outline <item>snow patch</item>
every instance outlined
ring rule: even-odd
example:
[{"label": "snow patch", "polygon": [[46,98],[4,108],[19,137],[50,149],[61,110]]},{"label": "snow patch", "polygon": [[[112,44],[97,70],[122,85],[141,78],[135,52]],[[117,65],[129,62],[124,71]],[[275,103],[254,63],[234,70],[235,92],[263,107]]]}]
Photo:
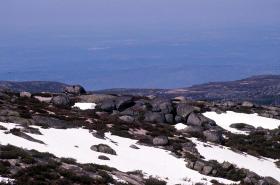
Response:
[{"label": "snow patch", "polygon": [[[211,177],[203,175],[186,167],[184,159],[177,158],[171,155],[171,152],[158,148],[139,145],[137,144],[137,140],[128,139],[106,133],[105,135],[106,139],[101,139],[94,137],[92,133],[88,130],[80,128],[64,129],[53,129],[55,128],[45,129],[35,126],[34,127],[39,129],[42,135],[31,134],[27,133],[27,134],[36,139],[43,141],[46,145],[32,142],[11,134],[6,134],[0,130],[0,144],[5,145],[9,144],[28,149],[34,149],[43,152],[48,152],[60,157],[68,157],[76,159],[79,163],[94,163],[102,165],[107,165],[118,169],[118,170],[126,172],[131,171],[140,170],[149,175],[163,179],[171,185],[176,184],[186,185],[187,184],[192,184],[195,182],[201,182],[207,184],[211,184],[211,180],[213,179],[225,184],[231,184],[235,182],[226,179]],[[117,155],[112,155],[100,153],[91,150],[90,147],[99,144],[104,144],[108,145],[116,151]],[[98,155],[105,155],[111,159],[106,161],[98,159]],[[0,123],[2,125],[9,128],[17,126],[12,123]],[[130,145],[135,145],[140,149],[136,150],[131,148]]]},{"label": "snow patch", "polygon": [[7,183],[11,183],[15,180],[9,178],[3,177],[0,176],[0,183],[4,183],[9,184]]},{"label": "snow patch", "polygon": [[274,164],[275,160],[267,158],[259,158],[249,155],[245,153],[238,153],[231,150],[230,149],[230,148],[212,144],[208,143],[206,144],[197,140],[193,138],[192,140],[196,145],[196,147],[198,151],[201,155],[205,157],[206,160],[216,160],[221,163],[225,161],[227,161],[233,164],[237,165],[237,167],[242,168],[249,169],[249,170],[254,172],[261,176],[265,177],[268,176],[272,177],[279,181],[280,181],[280,169]]},{"label": "snow patch", "polygon": [[95,103],[75,103],[73,107],[74,108],[78,108],[82,110],[86,110],[93,109],[91,110],[95,109],[96,105]]},{"label": "snow patch", "polygon": [[230,127],[231,124],[236,123],[244,123],[256,127],[254,128],[261,127],[267,129],[275,129],[279,127],[280,125],[280,120],[259,116],[258,114],[252,114],[238,113],[230,111],[225,112],[227,113],[223,113],[219,114],[215,112],[207,112],[203,114],[205,116],[215,121],[217,125],[218,125],[227,130],[233,133],[240,134],[246,134],[246,132],[245,131],[241,131],[237,129],[233,128]]},{"label": "snow patch", "polygon": [[188,127],[188,126],[182,123],[179,123],[173,126],[178,130],[182,130]]}]

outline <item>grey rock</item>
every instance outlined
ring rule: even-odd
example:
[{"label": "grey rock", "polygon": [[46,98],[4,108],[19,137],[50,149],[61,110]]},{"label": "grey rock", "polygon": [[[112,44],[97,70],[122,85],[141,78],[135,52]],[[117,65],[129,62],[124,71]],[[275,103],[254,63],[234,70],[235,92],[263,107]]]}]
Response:
[{"label": "grey rock", "polygon": [[135,145],[130,145],[130,148],[137,149],[141,149]]},{"label": "grey rock", "polygon": [[116,151],[109,146],[104,144],[98,144],[100,145],[95,145],[91,146],[91,147],[90,149],[94,151],[108,154],[115,155],[116,155]]},{"label": "grey rock", "polygon": [[130,116],[124,116],[126,115],[119,117],[119,119],[125,122],[129,123],[133,123],[135,121],[134,117]]},{"label": "grey rock", "polygon": [[188,126],[188,127],[182,130],[182,132],[184,132],[192,134],[202,134],[203,130],[204,129],[200,126]]},{"label": "grey rock", "polygon": [[159,105],[159,107],[162,113],[167,114],[174,112],[173,111],[173,107],[171,102],[169,100],[168,102],[164,102]]},{"label": "grey rock", "polygon": [[155,137],[153,140],[153,144],[159,146],[163,146],[167,145],[169,141],[167,136],[158,136],[159,137]]},{"label": "grey rock", "polygon": [[234,166],[230,163],[226,161],[222,163],[222,168],[226,170],[228,170]]},{"label": "grey rock", "polygon": [[165,118],[164,114],[156,112],[147,112],[144,116],[144,118],[145,116],[144,121],[155,123],[163,123],[165,122]]},{"label": "grey rock", "polygon": [[264,180],[266,182],[270,185],[280,185],[280,183],[275,179],[271,177],[265,177]]},{"label": "grey rock", "polygon": [[100,104],[105,101],[112,100],[118,99],[117,98],[117,97],[112,95],[102,94],[90,94],[86,95],[81,95],[78,97],[79,101],[80,102],[93,103]]},{"label": "grey rock", "polygon": [[116,99],[116,109],[120,111],[122,111],[128,108],[133,106],[134,104],[135,106],[135,103],[132,99],[132,97],[120,97]]},{"label": "grey rock", "polygon": [[188,124],[191,125],[198,126],[202,126],[202,124],[207,120],[203,118],[202,115],[193,113],[191,113],[188,118],[187,121]]},{"label": "grey rock", "polygon": [[56,106],[59,107],[69,107],[71,104],[70,98],[66,95],[58,95],[60,96],[56,96],[51,99],[51,103]]},{"label": "grey rock", "polygon": [[107,112],[111,112],[116,109],[116,105],[114,100],[107,100],[103,102],[102,103],[100,107],[100,109]]},{"label": "grey rock", "polygon": [[165,119],[167,123],[174,123],[174,118],[173,114],[165,114]]},{"label": "grey rock", "polygon": [[194,167],[195,170],[198,171],[202,171],[202,170],[205,165],[206,164],[202,161],[196,161]]},{"label": "grey rock", "polygon": [[106,156],[102,155],[100,155],[99,154],[98,159],[103,160],[110,160],[110,158]]},{"label": "grey rock", "polygon": [[82,86],[78,85],[74,85],[72,86],[68,86],[64,88],[64,92],[70,94],[77,95],[86,94],[86,92],[84,88]]},{"label": "grey rock", "polygon": [[204,166],[201,173],[205,175],[208,175],[212,172],[213,168],[212,166]]},{"label": "grey rock", "polygon": [[39,125],[45,127],[49,127],[61,129],[62,128],[67,128],[69,127],[69,123],[66,121],[51,117],[47,116],[43,116],[36,115],[32,116],[32,119],[35,124],[36,122],[36,125]]},{"label": "grey rock", "polygon": [[183,122],[183,118],[180,116],[176,115],[175,118],[175,122],[178,123],[182,123]]},{"label": "grey rock", "polygon": [[203,132],[204,137],[205,135],[206,140],[214,143],[222,143],[224,139],[223,138],[222,133],[214,130],[207,130]]},{"label": "grey rock", "polygon": [[254,126],[243,123],[234,123],[229,126],[232,128],[233,128],[243,131],[251,131],[255,130],[255,127]]},{"label": "grey rock", "polygon": [[180,103],[182,104],[178,104],[176,109],[177,115],[181,116],[182,118],[187,119],[187,118],[191,113],[195,111],[195,108],[192,106],[186,104]]}]

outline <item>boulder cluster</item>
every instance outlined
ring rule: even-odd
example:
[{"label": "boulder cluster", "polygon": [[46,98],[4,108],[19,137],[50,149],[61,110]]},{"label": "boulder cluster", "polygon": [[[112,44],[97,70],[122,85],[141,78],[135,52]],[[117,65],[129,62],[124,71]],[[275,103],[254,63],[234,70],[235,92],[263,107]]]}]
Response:
[{"label": "boulder cluster", "polygon": [[[222,129],[216,125],[214,121],[207,118],[200,112],[202,112],[201,107],[191,104],[193,103],[184,99],[152,98],[143,97],[121,96],[112,96],[107,99],[103,99],[102,101],[98,102],[97,109],[98,115],[102,112],[116,116],[121,120],[128,123],[141,122],[145,122],[153,124],[167,124],[174,125],[178,123],[183,123],[187,125],[187,128],[179,131],[190,136],[200,136],[204,138],[208,141],[219,143],[223,143]],[[97,97],[101,95],[89,95],[93,100],[92,96]]]}]

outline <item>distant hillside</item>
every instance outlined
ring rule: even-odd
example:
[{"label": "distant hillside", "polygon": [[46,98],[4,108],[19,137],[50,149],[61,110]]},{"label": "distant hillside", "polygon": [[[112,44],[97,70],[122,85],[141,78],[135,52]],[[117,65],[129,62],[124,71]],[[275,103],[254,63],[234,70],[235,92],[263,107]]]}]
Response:
[{"label": "distant hillside", "polygon": [[30,81],[22,82],[4,81],[0,81],[0,89],[9,89],[15,92],[27,91],[32,93],[43,92],[49,92],[53,93],[62,92],[64,87],[68,85],[63,83],[58,82],[40,81]]},{"label": "distant hillside", "polygon": [[98,91],[100,93],[122,94],[145,95],[154,95],[170,97],[182,96],[193,99],[198,100],[212,100],[225,101],[229,100],[238,101],[249,100],[255,102],[255,103],[280,105],[280,75],[264,75],[262,76],[255,76],[241,80],[225,82],[214,82],[205,84],[197,85],[190,87],[185,88],[169,89],[113,89]]}]

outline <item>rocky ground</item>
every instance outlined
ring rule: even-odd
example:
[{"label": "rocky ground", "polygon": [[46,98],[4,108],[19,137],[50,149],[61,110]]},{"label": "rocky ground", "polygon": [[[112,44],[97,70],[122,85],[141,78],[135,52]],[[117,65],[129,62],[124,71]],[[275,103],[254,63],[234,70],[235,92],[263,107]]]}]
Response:
[{"label": "rocky ground", "polygon": [[[269,129],[254,126],[243,123],[233,123],[231,127],[247,133],[243,134],[232,133],[203,114],[207,112],[224,113],[231,111],[249,114],[256,113],[261,116],[271,119],[280,120],[280,107],[259,105],[246,101],[236,103],[235,101],[200,101],[187,99],[181,96],[176,97],[132,95],[98,94],[87,93],[82,86],[66,86],[63,93],[41,93],[17,92],[6,90],[0,91],[0,129],[7,135],[12,135],[34,143],[46,144],[33,136],[42,134],[36,126],[45,129],[59,129],[82,128],[93,131],[94,137],[104,139],[108,132],[114,135],[139,141],[132,148],[137,150],[138,146],[147,146],[166,150],[171,152],[174,157],[184,159],[185,167],[213,179],[204,183],[223,184],[213,178],[223,178],[239,184],[270,185],[279,185],[280,174],[263,176],[253,170],[227,161],[209,160],[201,154],[199,147],[201,143],[214,148],[218,146],[239,154],[244,152],[249,156],[263,158],[268,158],[275,161],[275,168],[271,171],[279,170],[280,152],[280,127]],[[52,154],[39,152],[34,150],[28,150],[9,145],[0,145],[0,177],[11,178],[11,182],[2,182],[2,184],[120,184],[150,185],[165,184],[168,180],[145,175],[139,171],[124,172],[118,169],[103,165],[79,163],[74,159],[57,157]],[[117,151],[105,144],[91,145],[91,150],[101,154],[97,158],[110,161],[111,155],[118,155]],[[83,110],[73,106],[77,103],[94,103],[95,108]],[[2,123],[17,123],[20,128],[10,128]],[[202,182],[186,182],[186,184],[193,184]],[[184,128],[177,128],[180,124]]]}]

